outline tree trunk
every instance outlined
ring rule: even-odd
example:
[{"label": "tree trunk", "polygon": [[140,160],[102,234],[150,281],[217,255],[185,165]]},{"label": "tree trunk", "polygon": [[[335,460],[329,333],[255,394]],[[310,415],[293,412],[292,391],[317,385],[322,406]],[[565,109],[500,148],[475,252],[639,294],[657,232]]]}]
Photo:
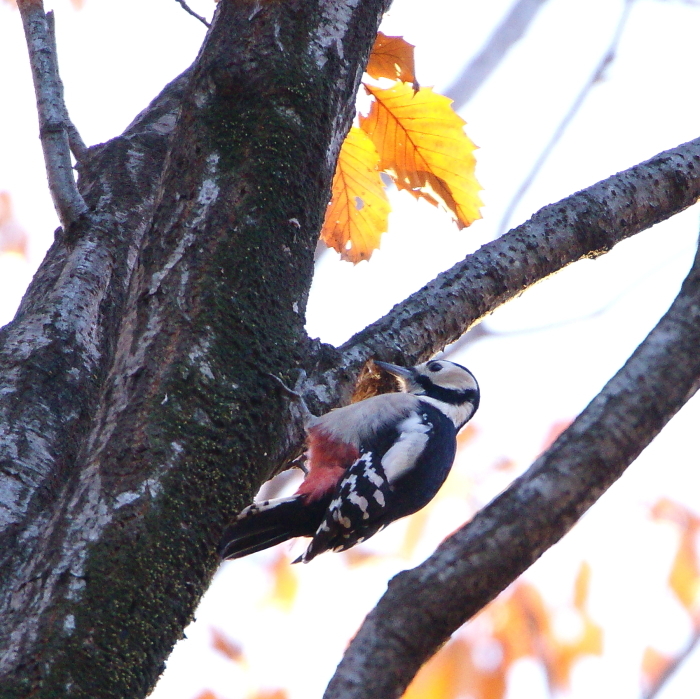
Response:
[{"label": "tree trunk", "polygon": [[[123,135],[83,153],[75,134],[66,134],[79,158],[79,193],[61,210],[64,223],[11,324],[0,330],[0,666],[0,699],[74,697],[134,699],[149,692],[218,564],[215,548],[222,530],[264,482],[302,448],[301,416],[277,379],[300,390],[317,414],[347,400],[370,357],[412,364],[435,353],[505,301],[571,262],[605,253],[622,240],[690,206],[700,195],[700,139],[675,148],[542,210],[529,221],[453,267],[336,350],[307,338],[304,315],[313,269],[313,256],[338,151],[354,115],[356,91],[387,0],[292,0],[268,3],[221,0],[198,59],[141,113]],[[619,428],[601,420],[594,431],[585,413],[533,470],[534,478],[552,461],[552,486],[524,498],[532,489],[526,476],[425,564],[448,590],[446,605],[420,569],[392,585],[400,593],[408,580],[412,605],[428,597],[422,623],[399,594],[399,606],[420,628],[400,623],[393,590],[358,636],[329,691],[328,697],[399,695],[420,663],[461,623],[564,532],[700,385],[700,364],[676,360],[685,372],[660,371],[667,402],[647,430],[625,430],[626,447],[606,480],[586,471],[603,463],[596,455],[581,458],[576,439],[607,441]],[[624,400],[595,399],[626,414],[645,397],[644,379],[653,361],[634,379],[617,378],[610,384]],[[518,532],[511,528],[513,500],[519,508],[563,512],[556,522]],[[17,0],[28,30],[46,53],[41,0]],[[690,331],[677,336],[662,329],[664,356],[686,357],[698,343]],[[61,129],[60,83],[55,75],[53,120],[41,122],[69,157]],[[679,325],[697,309],[698,272],[684,286]],[[492,551],[497,540],[494,558],[479,557],[481,567],[443,564],[446,556],[466,562],[473,551]],[[574,483],[596,482],[582,494],[555,479],[560,471]],[[70,190],[74,183],[65,176],[56,187]],[[485,531],[506,532],[483,543]]]},{"label": "tree trunk", "polygon": [[323,348],[310,342],[304,331],[304,312],[313,269],[313,255],[338,150],[354,116],[355,94],[386,3],[372,0],[350,3],[339,0],[254,4],[240,0],[223,0],[195,65],[163,92],[120,138],[90,149],[80,164],[80,190],[91,212],[58,234],[14,321],[2,330],[0,351],[2,543],[0,696],[5,697],[142,697],[150,690],[218,564],[215,547],[223,527],[301,442],[300,422],[291,420],[273,373],[294,383],[293,367],[308,369],[323,358]]}]

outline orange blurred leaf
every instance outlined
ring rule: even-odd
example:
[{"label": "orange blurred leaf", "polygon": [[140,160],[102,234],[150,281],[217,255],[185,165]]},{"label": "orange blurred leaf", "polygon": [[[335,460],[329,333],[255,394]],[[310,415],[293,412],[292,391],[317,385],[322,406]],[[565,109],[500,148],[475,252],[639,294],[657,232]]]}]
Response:
[{"label": "orange blurred leaf", "polygon": [[681,534],[679,544],[669,577],[669,585],[683,606],[689,611],[694,611],[698,602],[700,590],[700,564],[697,553],[696,544],[697,535],[700,528],[700,519],[684,506],[669,499],[663,498],[654,504],[651,511],[653,518],[670,521],[678,526]]},{"label": "orange blurred leaf", "polygon": [[321,240],[341,254],[342,258],[355,263],[369,258],[374,250],[378,248],[381,235],[388,228],[388,215],[390,208],[378,169],[379,157],[372,141],[362,130],[352,127],[340,151],[332,188],[332,198],[327,211],[321,234]]},{"label": "orange blurred leaf", "polygon": [[479,428],[472,424],[473,423],[468,423],[465,427],[461,429],[457,436],[457,443],[459,449],[475,439],[479,432]]},{"label": "orange blurred leaf", "polygon": [[509,457],[502,456],[497,459],[493,464],[492,469],[496,471],[509,471],[513,469],[517,466],[517,462]]},{"label": "orange blurred leaf", "polygon": [[669,578],[669,585],[680,601],[687,610],[693,610],[697,602],[700,589],[700,575],[695,544],[696,526],[685,529],[682,533],[679,545]]},{"label": "orange blurred leaf", "polygon": [[412,515],[408,520],[404,537],[398,555],[405,559],[410,558],[413,554],[425,531],[426,526],[430,516],[431,506],[435,501],[434,499],[430,504]]},{"label": "orange blurred leaf", "polygon": [[377,554],[360,545],[361,546],[355,546],[341,553],[349,567],[354,568],[376,560],[382,557]]},{"label": "orange blurred leaf", "polygon": [[480,699],[501,699],[505,691],[505,678],[502,674],[486,671],[482,673],[472,661],[472,650],[468,640],[456,638],[451,640],[432,658],[423,666],[405,692],[403,699],[457,699],[461,697],[471,696]]},{"label": "orange blurred leaf", "polygon": [[419,87],[415,77],[414,46],[406,41],[401,37],[393,37],[387,36],[379,31],[371,53],[366,71],[373,79],[386,78],[412,83],[414,90]]},{"label": "orange blurred leaf", "polygon": [[211,644],[214,649],[221,653],[229,659],[235,662],[240,662],[243,658],[243,653],[241,645],[228,637],[218,629],[211,627]]},{"label": "orange blurred leaf", "polygon": [[205,690],[198,695],[197,695],[195,699],[219,699],[218,695],[217,695],[213,692],[210,690]]},{"label": "orange blurred leaf", "polygon": [[585,562],[581,567],[575,586],[574,599],[581,624],[579,631],[572,640],[562,640],[555,634],[551,621],[551,614],[538,590],[527,582],[521,581],[515,585],[510,596],[493,604],[494,636],[502,645],[504,652],[504,668],[506,669],[521,657],[534,657],[542,661],[546,670],[550,687],[556,691],[568,689],[572,667],[583,655],[600,655],[602,651],[602,629],[592,621],[584,608],[590,572]]},{"label": "orange blurred leaf", "polygon": [[583,613],[588,597],[591,573],[591,568],[589,563],[584,560],[581,564],[575,583],[574,594],[574,606]]},{"label": "orange blurred leaf", "polygon": [[465,122],[451,108],[451,100],[424,87],[417,93],[406,83],[398,83],[391,88],[382,89],[366,84],[365,88],[374,98],[368,115],[360,118],[361,127],[372,139],[380,156],[379,168],[392,176],[398,188],[406,190],[417,198],[422,197],[435,206],[441,205],[450,213],[460,229],[481,217],[479,207],[482,203],[478,195],[480,187],[474,175],[475,161],[473,153],[475,147],[463,130]]},{"label": "orange blurred leaf", "polygon": [[659,681],[673,661],[671,657],[663,654],[651,647],[647,647],[644,652],[642,662],[642,672],[644,685],[650,687],[656,686]]},{"label": "orange blurred leaf", "polygon": [[288,699],[288,694],[285,690],[281,689],[275,690],[261,690],[257,692],[253,695],[251,695],[249,699]]},{"label": "orange blurred leaf", "polygon": [[286,611],[290,610],[295,600],[298,588],[298,578],[291,565],[288,557],[281,551],[269,569],[273,577],[273,586],[268,599],[279,606]]},{"label": "orange blurred leaf", "polygon": [[0,191],[0,253],[14,253],[26,257],[28,241],[28,237],[25,230],[19,224],[14,217],[11,194],[5,191]]}]

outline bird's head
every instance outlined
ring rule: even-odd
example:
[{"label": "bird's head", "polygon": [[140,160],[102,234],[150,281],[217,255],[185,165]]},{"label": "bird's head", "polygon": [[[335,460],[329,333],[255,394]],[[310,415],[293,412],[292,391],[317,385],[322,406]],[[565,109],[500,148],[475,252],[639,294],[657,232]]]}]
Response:
[{"label": "bird's head", "polygon": [[431,402],[438,402],[459,409],[458,429],[471,418],[479,406],[480,394],[478,383],[472,373],[461,365],[445,360],[431,360],[413,367],[404,367],[375,360],[375,364],[399,379],[403,391],[416,395],[432,399]]}]

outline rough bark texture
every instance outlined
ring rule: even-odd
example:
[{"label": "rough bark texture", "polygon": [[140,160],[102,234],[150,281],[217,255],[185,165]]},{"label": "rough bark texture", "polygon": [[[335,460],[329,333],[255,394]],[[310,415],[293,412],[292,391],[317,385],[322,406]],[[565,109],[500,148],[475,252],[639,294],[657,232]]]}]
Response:
[{"label": "rough bark texture", "polygon": [[[495,307],[570,262],[604,252],[623,239],[687,207],[700,193],[700,142],[693,141],[540,212],[531,221],[457,265],[338,350],[309,340],[303,329],[304,312],[313,270],[313,254],[338,150],[353,117],[355,92],[387,0],[292,0],[264,3],[222,0],[195,65],[167,87],[121,136],[79,154],[79,191],[90,211],[57,235],[12,324],[0,330],[0,642],[0,695],[1,699],[73,697],[132,699],[148,693],[217,565],[214,546],[228,521],[301,445],[301,420],[271,373],[297,386],[317,413],[347,400],[365,363],[372,356],[409,363],[434,353]],[[550,538],[519,542],[515,567],[539,554]],[[485,601],[505,578],[494,570],[483,578],[494,585],[477,599]],[[23,0],[34,13],[41,0]]]},{"label": "rough bark texture", "polygon": [[300,441],[299,425],[272,417],[283,412],[283,397],[268,374],[314,362],[318,352],[303,332],[303,315],[313,267],[313,253],[337,153],[354,114],[354,96],[385,5],[381,1],[348,2],[332,0],[259,4],[224,0],[191,73],[174,82],[121,138],[90,150],[81,165],[80,189],[92,212],[88,225],[58,235],[14,322],[2,330],[0,353],[2,542],[0,695],[4,697],[138,697],[148,692],[216,566],[215,544],[225,524]]}]

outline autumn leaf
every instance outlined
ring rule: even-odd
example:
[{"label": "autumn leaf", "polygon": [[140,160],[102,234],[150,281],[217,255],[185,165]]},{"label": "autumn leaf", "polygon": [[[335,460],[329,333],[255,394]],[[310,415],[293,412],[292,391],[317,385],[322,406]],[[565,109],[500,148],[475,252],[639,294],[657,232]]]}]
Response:
[{"label": "autumn leaf", "polygon": [[285,554],[281,552],[274,560],[270,568],[273,579],[273,586],[268,600],[286,611],[290,610],[295,600],[298,588],[298,579],[296,574],[290,564],[289,558]]},{"label": "autumn leaf", "polygon": [[342,258],[355,263],[369,258],[374,250],[378,248],[381,235],[388,228],[388,214],[390,209],[378,169],[379,157],[372,141],[362,130],[352,127],[341,149],[333,182],[331,202],[328,207],[321,235],[323,241],[341,254]]},{"label": "autumn leaf", "polygon": [[506,668],[522,657],[536,657],[544,663],[551,689],[556,691],[568,689],[572,667],[583,655],[600,655],[602,651],[602,629],[590,617],[585,607],[591,570],[585,561],[581,566],[574,586],[574,606],[578,611],[581,624],[580,632],[571,640],[562,640],[555,633],[551,622],[550,613],[539,591],[533,586],[523,581],[515,585],[509,597],[493,605],[494,637],[503,646],[504,664]]},{"label": "autumn leaf", "polygon": [[402,699],[454,699],[470,696],[481,699],[501,699],[505,688],[505,680],[500,687],[496,682],[497,688],[503,690],[490,693],[484,692],[485,688],[491,686],[491,678],[476,671],[472,663],[472,647],[466,639],[456,638],[450,641],[432,658],[423,666],[407,689]]},{"label": "autumn leaf", "polygon": [[25,231],[15,219],[13,213],[12,199],[9,193],[4,191],[0,191],[0,254],[4,254],[9,253],[18,255],[26,258],[28,242],[28,237]]},{"label": "autumn leaf", "polygon": [[574,593],[574,605],[580,612],[584,612],[588,597],[591,573],[591,568],[589,562],[583,561],[575,582]]},{"label": "autumn leaf", "polygon": [[219,698],[215,693],[210,690],[204,690],[204,691],[197,695],[195,699],[219,699]]},{"label": "autumn leaf", "polygon": [[387,36],[379,31],[365,71],[374,79],[386,78],[411,83],[415,91],[419,88],[415,75],[414,46],[406,41],[401,37],[393,37]]},{"label": "autumn leaf", "polygon": [[359,118],[361,127],[371,138],[380,156],[379,169],[389,172],[394,179],[397,187],[408,191],[417,198],[422,197],[434,205],[442,205],[453,217],[460,229],[481,217],[479,207],[482,203],[478,195],[480,187],[474,175],[475,161],[473,153],[475,146],[462,130],[465,123],[451,108],[451,100],[425,87],[416,93],[406,83],[398,83],[391,88],[383,89],[365,84],[365,88],[374,98],[368,116]]},{"label": "autumn leaf", "polygon": [[661,653],[652,647],[647,647],[644,652],[642,662],[642,668],[643,682],[645,686],[650,687],[656,686],[673,661],[673,658]]},{"label": "autumn leaf", "polygon": [[432,501],[429,505],[415,513],[408,520],[403,541],[399,550],[399,556],[405,559],[409,559],[414,553],[423,536],[430,517]]},{"label": "autumn leaf", "polygon": [[224,633],[217,629],[212,627],[211,630],[211,646],[230,660],[237,662],[241,661],[243,658],[243,654],[242,647],[238,643],[227,637]]},{"label": "autumn leaf", "polygon": [[679,545],[669,578],[669,585],[680,601],[687,610],[692,611],[697,603],[700,586],[700,574],[695,546],[696,530],[694,526],[682,532]]},{"label": "autumn leaf", "polygon": [[696,550],[696,541],[697,535],[700,530],[700,519],[679,503],[664,498],[659,500],[652,509],[652,516],[657,519],[664,519],[672,522],[677,525],[680,530],[680,541],[672,566],[669,578],[669,585],[683,606],[690,612],[694,612],[700,595],[700,565]]},{"label": "autumn leaf", "polygon": [[472,423],[468,423],[465,427],[461,429],[457,436],[457,444],[459,449],[470,443],[478,436],[479,432],[479,428]]},{"label": "autumn leaf", "polygon": [[286,691],[282,689],[278,689],[276,690],[261,690],[253,695],[250,696],[250,699],[288,699],[288,695]]}]

